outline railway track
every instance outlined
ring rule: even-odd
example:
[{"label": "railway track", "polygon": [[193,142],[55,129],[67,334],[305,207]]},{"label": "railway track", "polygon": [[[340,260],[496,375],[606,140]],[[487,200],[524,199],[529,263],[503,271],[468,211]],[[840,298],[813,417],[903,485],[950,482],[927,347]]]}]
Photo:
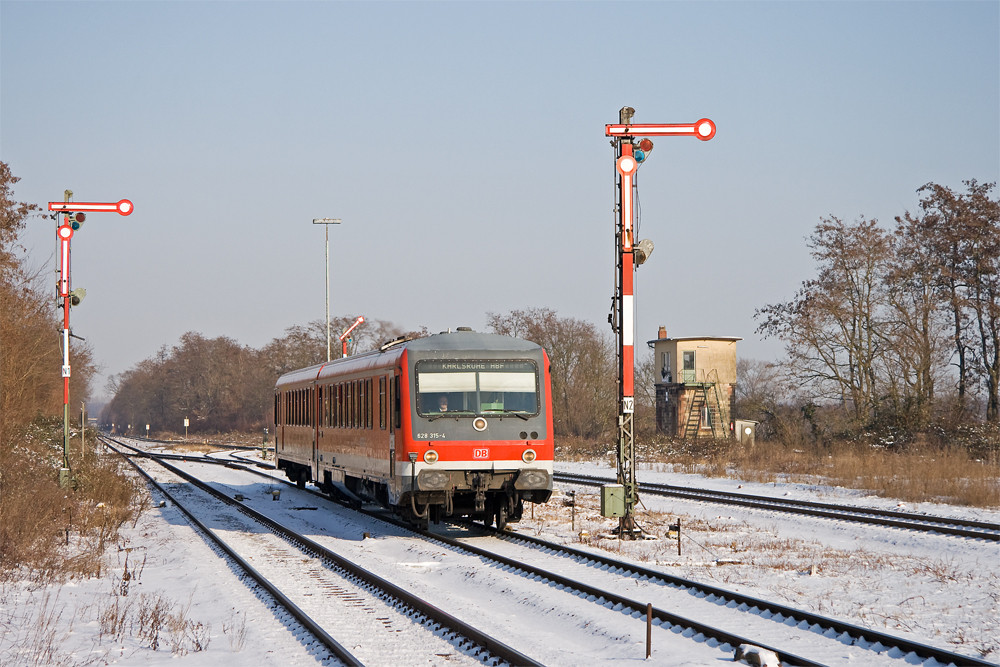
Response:
[{"label": "railway track", "polygon": [[[933,659],[942,664],[989,665],[982,661],[775,603],[677,577],[622,561],[523,535],[489,530],[495,543],[488,548],[473,545],[474,536],[454,537],[434,532],[422,533],[429,539],[441,542],[451,549],[474,555],[489,565],[547,585],[572,591],[574,595],[632,616],[645,618],[648,612],[658,625],[677,633],[693,635],[731,646],[748,643],[768,648],[780,656],[784,664],[814,665],[836,663],[835,657],[847,652],[853,660],[870,665],[873,658],[891,664],[899,658],[909,662]],[[640,578],[656,584],[656,604],[630,598],[617,592],[633,587]],[[775,637],[771,644],[801,646],[803,632],[810,637],[810,657],[803,657],[760,641],[760,637]],[[709,625],[704,619],[713,621],[724,616],[729,624],[753,629],[754,640]],[[697,598],[702,620],[667,612],[680,606],[692,607],[691,598]],[[812,646],[826,641],[830,646]],[[545,561],[546,567],[539,566],[538,561]],[[384,519],[379,513],[369,513]]]},{"label": "railway track", "polygon": [[[339,660],[348,665],[365,665],[358,647],[348,651],[344,644],[365,648],[377,645],[377,662],[390,661],[403,664],[432,657],[447,658],[449,664],[488,664],[541,665],[535,660],[395,584],[360,567],[332,551],[162,459],[161,455],[134,453],[125,457],[163,494],[171,500],[212,542],[225,552],[258,585],[263,588]],[[213,517],[210,521],[199,520],[191,506],[198,504],[176,492],[172,494],[134,459],[153,460],[171,474],[211,498],[213,509],[201,510]],[[167,454],[166,458],[188,461],[201,458]],[[241,553],[256,553],[257,569]],[[332,634],[343,634],[348,627],[348,640],[337,640]],[[221,513],[216,509],[220,502],[233,511]],[[424,658],[414,652],[427,652]],[[105,440],[106,445],[122,452]],[[391,641],[397,648],[386,647]]]},{"label": "railway track", "polygon": [[[1000,524],[896,511],[788,499],[677,486],[664,484],[639,483],[639,491],[646,494],[675,497],[709,503],[724,504],[819,517],[956,536],[994,541],[1000,541]],[[594,487],[616,483],[615,479],[572,473],[558,472],[553,475],[554,482]]]}]

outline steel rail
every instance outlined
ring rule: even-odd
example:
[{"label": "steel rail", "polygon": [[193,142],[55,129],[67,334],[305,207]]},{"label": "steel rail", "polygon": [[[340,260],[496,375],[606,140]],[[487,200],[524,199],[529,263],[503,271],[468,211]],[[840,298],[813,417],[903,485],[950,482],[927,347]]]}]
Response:
[{"label": "steel rail", "polygon": [[270,595],[283,607],[309,632],[334,655],[345,664],[360,667],[364,665],[354,655],[331,636],[300,608],[296,605],[279,589],[254,568],[214,532],[196,517],[168,491],[157,482],[130,457],[124,454],[112,446],[105,440],[105,445],[120,455],[134,467],[143,477],[184,514],[186,518],[216,546],[221,550],[250,578]]},{"label": "steel rail", "polygon": [[896,647],[907,653],[912,653],[926,660],[932,658],[944,664],[971,665],[986,667],[997,667],[993,663],[876,631],[871,629],[758,598],[651,569],[643,566],[519,533],[507,531],[499,531],[492,527],[473,524],[477,528],[503,539],[526,542],[542,548],[564,553],[574,558],[583,559],[663,582],[675,586],[692,590],[747,606],[749,611],[755,608],[786,618],[792,618],[835,631],[839,634],[846,633],[853,638],[880,643],[886,648]]},{"label": "steel rail", "polygon": [[240,502],[227,496],[216,489],[174,466],[159,459],[159,454],[142,453],[135,456],[149,458],[226,504],[234,507],[255,521],[259,522],[280,536],[304,549],[332,562],[339,568],[373,588],[377,589],[423,615],[429,620],[476,644],[489,654],[512,665],[530,665],[541,667],[540,663],[526,655],[402,588],[368,571],[321,545]]},{"label": "steel rail", "polygon": [[[640,491],[657,495],[678,497],[705,502],[733,505],[878,525],[930,532],[935,532],[964,537],[1000,541],[1000,524],[971,520],[878,509],[760,496],[723,491],[690,488],[664,484],[639,483]],[[559,483],[599,486],[616,483],[614,479],[571,473],[556,472],[552,479]]]},{"label": "steel rail", "polygon": [[[688,589],[746,606],[748,611],[755,609],[773,614],[776,622],[791,618],[847,635],[856,640],[863,640],[889,648],[895,647],[908,654],[913,654],[925,660],[932,658],[944,664],[996,667],[993,663],[880,632],[844,621],[823,616],[777,603],[676,576],[639,565],[519,533],[504,531],[472,522],[462,522],[503,539],[526,542],[536,546],[643,576],[682,588]],[[459,549],[594,597],[598,603],[602,599],[645,614],[647,605],[521,562],[428,530],[420,530],[402,521],[388,517],[384,513],[362,510],[344,503],[352,509]],[[783,662],[804,666],[821,664],[728,632],[655,608],[652,615],[661,621],[690,628],[706,636],[731,645],[752,644],[775,652]],[[272,477],[256,470],[243,468],[248,472],[293,486],[291,482]],[[590,480],[608,483],[614,481],[580,476]],[[203,461],[198,457],[189,457],[188,460]],[[319,496],[329,499],[326,495],[314,491]]]}]

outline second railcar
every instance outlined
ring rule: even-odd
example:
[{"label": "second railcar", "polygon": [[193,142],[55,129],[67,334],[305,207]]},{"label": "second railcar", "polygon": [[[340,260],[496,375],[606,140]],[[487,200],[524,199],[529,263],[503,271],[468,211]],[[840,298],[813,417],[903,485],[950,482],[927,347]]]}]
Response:
[{"label": "second railcar", "polygon": [[301,486],[311,480],[329,493],[340,489],[376,500],[416,522],[436,521],[443,515],[471,516],[502,526],[521,517],[524,502],[546,502],[551,495],[554,454],[548,357],[539,345],[516,338],[462,330],[409,340],[392,341],[378,350],[286,373],[278,380],[275,390],[275,423],[278,467]]}]

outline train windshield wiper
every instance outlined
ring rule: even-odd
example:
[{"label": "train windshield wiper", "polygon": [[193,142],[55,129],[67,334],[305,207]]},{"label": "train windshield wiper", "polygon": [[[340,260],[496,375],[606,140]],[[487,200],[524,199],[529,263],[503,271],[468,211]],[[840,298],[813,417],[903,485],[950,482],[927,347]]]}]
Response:
[{"label": "train windshield wiper", "polygon": [[427,417],[427,421],[433,421],[443,417],[454,415],[465,415],[472,414],[472,411],[466,410],[449,410],[449,411]]},{"label": "train windshield wiper", "polygon": [[498,409],[496,410],[489,410],[483,411],[483,416],[491,416],[499,413],[505,416],[511,415],[516,416],[526,421],[529,420],[529,416],[523,413],[523,411],[511,409]]}]

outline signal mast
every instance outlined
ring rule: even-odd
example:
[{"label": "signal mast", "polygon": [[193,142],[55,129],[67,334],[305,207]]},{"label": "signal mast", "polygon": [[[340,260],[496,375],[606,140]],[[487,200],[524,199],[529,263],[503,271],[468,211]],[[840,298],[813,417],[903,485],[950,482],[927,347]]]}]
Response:
[{"label": "signal mast", "polygon": [[615,150],[616,182],[616,255],[617,269],[612,311],[608,318],[618,338],[618,381],[619,395],[618,408],[617,481],[622,488],[624,508],[612,515],[619,518],[618,536],[627,539],[638,538],[642,533],[635,523],[634,512],[638,499],[635,469],[634,416],[634,270],[647,260],[654,246],[650,240],[634,241],[636,215],[634,205],[636,184],[635,175],[639,166],[645,161],[653,147],[650,136],[693,136],[706,142],[715,136],[716,126],[710,119],[704,118],[692,124],[632,124],[634,108],[622,107],[618,124],[606,124],[606,136],[612,137],[611,143]]},{"label": "signal mast", "polygon": [[71,373],[69,338],[75,337],[70,328],[70,308],[79,304],[86,295],[86,289],[80,288],[71,290],[70,265],[70,249],[72,236],[82,227],[88,213],[101,212],[115,212],[125,217],[133,213],[134,207],[130,200],[124,199],[114,202],[71,202],[72,190],[64,190],[64,202],[48,202],[48,210],[54,212],[53,217],[57,219],[61,213],[63,217],[62,224],[55,230],[60,247],[59,276],[57,287],[58,306],[63,308],[62,350],[63,354],[61,373],[63,384],[63,460],[59,481],[62,488],[68,488],[72,482],[69,461],[69,387]]}]

